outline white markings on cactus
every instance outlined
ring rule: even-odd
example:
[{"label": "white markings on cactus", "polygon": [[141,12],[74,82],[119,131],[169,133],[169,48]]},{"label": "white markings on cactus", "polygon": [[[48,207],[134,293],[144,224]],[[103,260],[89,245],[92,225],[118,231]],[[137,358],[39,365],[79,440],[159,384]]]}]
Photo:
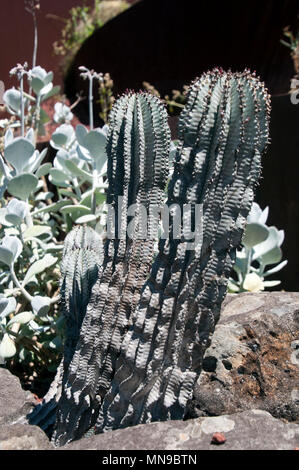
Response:
[{"label": "white markings on cactus", "polygon": [[[138,239],[136,235],[140,232],[141,213],[147,214],[150,206],[162,206],[169,168],[170,132],[167,121],[167,113],[159,99],[144,93],[129,93],[120,98],[115,104],[111,112],[109,130],[107,141],[108,167],[107,172],[109,185],[107,198],[111,209],[107,217],[109,227],[109,220],[113,212],[113,236],[108,238],[105,246],[103,266],[92,292],[73,357],[68,370],[64,373],[62,394],[57,415],[57,422],[53,440],[57,446],[83,435],[95,422],[102,399],[110,385],[123,336],[129,327],[131,315],[137,305],[142,287],[147,277],[154,254],[154,239]],[[147,224],[151,225],[151,220],[147,219]],[[133,237],[126,236],[131,232]]]},{"label": "white markings on cactus", "polygon": [[[103,268],[92,291],[73,357],[65,374],[53,442],[58,446],[83,436],[87,430],[95,426],[96,433],[151,421],[183,418],[188,400],[192,397],[193,386],[201,370],[202,359],[218,319],[228,280],[235,259],[260,173],[261,156],[268,142],[269,114],[270,106],[268,93],[258,79],[247,71],[235,74],[215,69],[193,83],[189,90],[187,103],[180,117],[179,128],[179,145],[176,152],[173,175],[168,186],[167,212],[170,222],[166,222],[165,232],[169,235],[159,241],[159,252],[150,269],[153,257],[153,240],[138,239],[137,235],[145,222],[150,230],[142,231],[143,235],[151,234],[157,222],[149,217],[150,207],[161,206],[168,169],[169,145],[169,132],[165,110],[157,98],[141,93],[124,95],[115,104],[111,113],[107,147],[109,188],[107,201],[114,211],[107,215],[114,220],[109,227],[115,238],[106,240]],[[197,227],[196,220],[196,206],[201,207],[204,232],[191,251],[187,236],[196,235]],[[123,199],[121,209],[117,201],[121,195]],[[132,230],[133,240],[128,235],[128,230]]]}]

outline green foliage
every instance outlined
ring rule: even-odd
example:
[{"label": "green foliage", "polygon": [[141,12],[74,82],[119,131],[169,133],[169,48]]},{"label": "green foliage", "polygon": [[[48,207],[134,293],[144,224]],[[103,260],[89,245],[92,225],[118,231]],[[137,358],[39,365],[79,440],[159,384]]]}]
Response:
[{"label": "green foliage", "polygon": [[243,247],[237,254],[236,262],[234,268],[236,278],[230,278],[229,287],[229,291],[233,293],[246,291],[253,292],[263,291],[266,287],[273,287],[280,284],[280,280],[275,280],[265,281],[264,279],[280,271],[287,264],[287,260],[282,261],[282,253],[281,246],[284,240],[284,230],[279,230],[275,227],[268,227],[266,223],[268,216],[268,207],[262,211],[257,203],[253,203],[253,205],[247,220],[247,224],[242,242]]},{"label": "green foliage", "polygon": [[107,74],[101,76],[99,80],[99,87],[98,92],[99,98],[97,102],[100,106],[101,110],[99,115],[102,120],[106,123],[108,122],[108,117],[113,105],[115,98],[113,95],[113,81],[111,78],[109,73],[105,73]]},{"label": "green foliage", "polygon": [[[18,77],[19,86],[6,91],[4,97],[6,108],[13,118],[1,123],[3,131],[3,151],[0,157],[0,350],[1,360],[12,366],[21,363],[28,371],[45,369],[55,370],[63,349],[65,339],[64,322],[59,303],[59,291],[60,267],[64,240],[75,224],[92,226],[101,236],[106,227],[107,158],[106,149],[108,126],[94,129],[92,111],[92,85],[89,94],[90,128],[80,125],[75,128],[70,123],[73,116],[70,108],[63,103],[56,103],[54,121],[59,125],[52,135],[50,143],[56,153],[53,163],[46,162],[46,150],[39,151],[36,144],[38,135],[45,132],[47,117],[43,113],[41,105],[47,98],[56,94],[58,89],[53,86],[53,74],[37,66],[29,70],[26,64],[18,65],[10,72]],[[242,252],[237,252],[237,262],[235,268],[237,279],[231,279],[229,286],[235,291],[245,290],[254,275],[261,279],[264,288],[271,285],[263,279],[276,272],[287,263],[281,263],[281,247],[284,232],[265,226],[266,218],[255,208],[257,215],[251,214]],[[141,94],[135,107],[144,111],[148,103],[151,108],[153,103]],[[90,81],[101,76],[83,67],[82,75]],[[160,133],[159,114],[155,112],[153,116],[156,135]],[[170,151],[170,161],[177,153],[177,148],[173,142]],[[127,99],[131,109],[134,98],[129,94]],[[116,157],[121,159],[121,151],[114,149]],[[48,188],[49,181],[55,187],[52,193]],[[116,120],[115,114],[111,113],[111,119]],[[128,142],[130,133],[125,135]],[[174,171],[171,167],[169,178]],[[147,188],[145,180],[142,187]],[[109,110],[106,106],[106,118]]]},{"label": "green foliage", "polygon": [[[284,28],[283,33],[284,35],[287,39],[287,41],[282,39],[280,42],[284,45],[292,50],[292,52],[296,52],[299,46],[299,28],[296,33],[294,33],[291,31],[289,26],[288,26]],[[299,20],[299,16],[298,14],[298,18]]]},{"label": "green foliage", "polygon": [[[72,116],[71,109],[62,103],[56,103],[54,121],[60,124],[52,135],[50,144],[57,152],[53,163],[45,163],[47,149],[40,152],[36,147],[37,136],[42,132],[45,121],[42,116],[41,103],[58,90],[52,84],[53,74],[38,66],[29,71],[26,64],[14,68],[11,73],[17,75],[21,88],[7,90],[4,99],[7,111],[14,116],[14,121],[8,120],[4,123],[3,153],[0,157],[0,263],[1,267],[0,282],[0,329],[0,357],[11,365],[22,362],[24,369],[37,370],[47,367],[54,371],[62,351],[64,339],[64,325],[59,310],[59,289],[60,263],[65,235],[72,229],[74,223],[80,224],[89,223],[100,232],[104,226],[103,209],[106,198],[106,155],[105,144],[108,127],[89,130],[80,124],[75,130],[70,123]],[[49,181],[57,188],[53,193],[48,190]],[[32,94],[25,92],[26,82]]]},{"label": "green foliage", "polygon": [[67,68],[75,54],[86,39],[92,35],[97,29],[101,27],[109,20],[129,7],[129,5],[125,0],[120,2],[112,8],[101,0],[94,0],[94,7],[86,6],[85,1],[81,2],[84,4],[71,8],[67,19],[60,18],[53,15],[48,15],[48,16],[63,22],[64,26],[62,29],[60,40],[54,42],[53,46],[55,54],[64,57],[64,68]]}]

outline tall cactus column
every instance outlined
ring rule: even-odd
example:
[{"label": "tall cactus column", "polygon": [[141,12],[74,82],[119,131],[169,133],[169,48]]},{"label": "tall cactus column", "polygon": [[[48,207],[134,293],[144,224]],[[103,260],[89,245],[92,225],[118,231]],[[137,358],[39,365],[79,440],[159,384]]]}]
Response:
[{"label": "tall cactus column", "polygon": [[[154,238],[147,238],[152,226],[142,226],[142,215],[144,210],[148,210],[150,205],[161,206],[168,175],[170,139],[170,133],[167,121],[167,114],[161,102],[157,98],[145,93],[127,93],[116,102],[110,115],[109,132],[107,144],[109,189],[107,201],[111,206],[115,214],[115,238],[106,240],[103,265],[98,281],[93,288],[86,315],[83,321],[75,353],[64,378],[63,390],[59,405],[56,427],[52,440],[57,446],[80,437],[95,423],[101,402],[110,385],[123,337],[128,328],[132,312],[138,303],[141,289],[148,275],[153,258]],[[132,212],[127,213],[134,203],[134,217],[131,221]],[[131,237],[127,234],[131,223]],[[118,197],[122,198],[120,207]]]},{"label": "tall cactus column", "polygon": [[[203,355],[210,342],[225,294],[229,275],[235,260],[236,250],[241,241],[248,213],[253,200],[254,190],[260,176],[261,156],[268,142],[268,129],[270,104],[267,92],[257,78],[248,72],[234,74],[216,70],[204,75],[191,85],[186,106],[180,117],[179,128],[180,146],[177,153],[175,169],[168,193],[168,204],[177,203],[182,208],[184,204],[203,204],[203,236],[201,244],[194,250],[188,250],[187,241],[183,236],[178,240],[172,238],[160,241],[159,254],[153,266],[149,279],[144,286],[139,304],[133,315],[133,323],[125,336],[116,365],[116,372],[109,391],[105,396],[96,425],[97,432],[159,420],[183,418],[196,380],[201,370]],[[190,226],[195,226],[194,210]]]},{"label": "tall cactus column", "polygon": [[38,425],[44,430],[49,431],[55,422],[57,405],[61,395],[63,378],[66,374],[76,348],[82,323],[85,316],[93,287],[100,275],[102,267],[103,257],[103,251],[102,240],[95,230],[89,227],[79,226],[70,231],[65,240],[61,266],[60,297],[60,306],[61,312],[65,319],[65,335],[64,354],[54,379],[49,390],[43,399],[42,403],[35,408],[27,417],[31,425]]}]

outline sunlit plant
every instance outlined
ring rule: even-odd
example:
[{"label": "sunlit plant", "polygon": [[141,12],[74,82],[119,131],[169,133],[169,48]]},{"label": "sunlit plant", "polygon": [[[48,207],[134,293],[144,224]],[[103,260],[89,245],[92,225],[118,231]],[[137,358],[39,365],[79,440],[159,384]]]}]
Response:
[{"label": "sunlit plant", "polygon": [[[106,154],[105,147],[107,128],[94,129],[92,112],[90,108],[91,124],[89,128],[79,124],[75,129],[71,124],[73,116],[70,108],[64,103],[55,103],[54,122],[60,124],[52,134],[50,144],[57,151],[53,163],[45,162],[47,148],[40,152],[37,148],[38,135],[45,133],[46,117],[41,104],[58,90],[53,84],[53,74],[38,66],[28,70],[27,63],[14,67],[10,72],[18,78],[18,87],[6,91],[3,98],[7,111],[14,117],[13,121],[7,120],[2,124],[5,130],[3,152],[0,156],[0,263],[2,270],[0,276],[0,357],[2,361],[21,361],[25,364],[31,364],[32,368],[46,367],[55,370],[63,344],[63,321],[59,314],[59,268],[64,237],[75,224],[87,223],[97,227],[98,232],[104,225],[104,210],[106,182]],[[57,189],[52,192],[48,190],[49,181]],[[92,109],[92,87],[90,87],[89,103]],[[84,69],[86,74],[94,73]]]},{"label": "sunlit plant", "polygon": [[275,226],[270,227],[266,226],[269,210],[267,206],[263,211],[257,203],[253,203],[251,211],[248,217],[245,232],[242,243],[242,249],[237,252],[237,256],[236,263],[234,267],[235,277],[230,279],[229,286],[230,292],[242,292],[246,291],[253,292],[257,292],[265,290],[265,288],[279,285],[281,281],[277,280],[264,280],[268,277],[278,272],[286,266],[287,260],[282,261],[282,253],[281,246],[284,240],[284,230],[278,230]]}]

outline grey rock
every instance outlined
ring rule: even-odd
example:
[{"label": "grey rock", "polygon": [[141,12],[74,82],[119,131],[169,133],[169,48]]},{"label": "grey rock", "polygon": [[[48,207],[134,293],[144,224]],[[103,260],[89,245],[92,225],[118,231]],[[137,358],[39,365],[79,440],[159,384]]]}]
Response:
[{"label": "grey rock", "polygon": [[203,363],[203,370],[194,389],[193,399],[189,405],[189,410],[187,417],[193,418],[197,416],[217,416],[226,413],[230,414],[249,409],[259,409],[268,411],[275,417],[299,422],[299,385],[298,381],[299,353],[299,293],[278,292],[248,293],[236,295],[228,295],[223,305],[219,323],[216,327],[210,347],[206,351]]},{"label": "grey rock", "polygon": [[[292,450],[299,446],[299,425],[292,423],[286,423],[272,417],[269,413],[259,410],[251,410],[237,414],[218,417],[198,418],[193,420],[157,422],[108,432],[79,440],[58,449],[59,450],[216,450]],[[224,433],[226,440],[224,444],[217,446],[211,443],[213,435],[217,432]]]},{"label": "grey rock", "polygon": [[25,417],[30,411],[36,403],[32,394],[28,391],[22,389],[18,378],[10,373],[7,369],[0,368],[0,425],[5,424],[24,423],[26,422]]},{"label": "grey rock", "polygon": [[39,427],[21,424],[14,424],[12,425],[0,425],[0,450],[53,450],[53,448],[49,441],[47,437]]}]

